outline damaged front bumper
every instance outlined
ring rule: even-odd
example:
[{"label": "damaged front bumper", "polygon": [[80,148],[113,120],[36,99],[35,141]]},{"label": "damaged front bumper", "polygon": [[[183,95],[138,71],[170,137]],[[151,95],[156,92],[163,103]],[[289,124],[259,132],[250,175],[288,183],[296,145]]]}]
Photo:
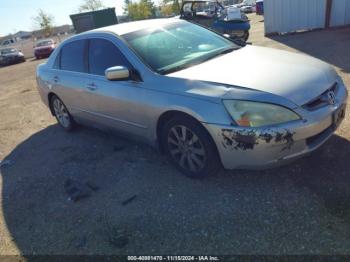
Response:
[{"label": "damaged front bumper", "polygon": [[203,123],[214,139],[224,168],[229,169],[262,169],[274,167],[285,164],[317,149],[330,138],[345,117],[346,104],[347,98],[347,92],[345,88],[338,95],[337,104],[328,106],[313,112],[307,112],[303,109],[297,109],[296,112],[303,116],[303,119],[272,127],[258,128],[252,128],[240,127],[229,125],[222,125]]}]

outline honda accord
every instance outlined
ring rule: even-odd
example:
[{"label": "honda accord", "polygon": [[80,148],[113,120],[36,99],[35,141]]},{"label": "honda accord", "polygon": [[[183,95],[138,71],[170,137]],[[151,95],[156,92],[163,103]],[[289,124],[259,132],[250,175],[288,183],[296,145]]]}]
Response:
[{"label": "honda accord", "polygon": [[319,148],[334,132],[344,118],[347,100],[347,90],[342,80],[330,65],[309,56],[256,46],[239,46],[228,39],[198,25],[177,19],[157,19],[120,24],[83,33],[66,40],[55,50],[46,63],[38,66],[37,71],[38,89],[42,99],[65,130],[71,131],[77,123],[110,128],[158,147],[181,172],[191,177],[202,177],[217,171],[222,166],[227,169],[258,169],[281,165]]}]

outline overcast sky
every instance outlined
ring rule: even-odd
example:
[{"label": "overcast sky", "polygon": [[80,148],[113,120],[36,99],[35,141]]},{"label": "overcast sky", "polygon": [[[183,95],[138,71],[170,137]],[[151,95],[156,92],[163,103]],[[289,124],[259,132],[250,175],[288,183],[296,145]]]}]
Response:
[{"label": "overcast sky", "polygon": [[[22,30],[23,31],[31,31],[36,29],[33,22],[32,17],[35,17],[38,12],[38,9],[42,9],[46,12],[54,16],[55,25],[72,24],[69,15],[76,12],[79,6],[82,2],[82,0],[0,0],[0,36],[2,36]],[[123,0],[103,0],[104,5],[108,7],[115,7],[118,16],[123,13]]]}]

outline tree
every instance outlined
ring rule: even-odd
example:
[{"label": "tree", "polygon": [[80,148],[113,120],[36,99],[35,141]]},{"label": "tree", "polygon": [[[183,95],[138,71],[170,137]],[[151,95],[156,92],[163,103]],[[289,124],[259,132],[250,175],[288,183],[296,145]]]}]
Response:
[{"label": "tree", "polygon": [[179,0],[174,0],[173,3],[172,7],[173,9],[174,14],[179,15],[177,14],[181,14],[180,13],[181,6]]},{"label": "tree", "polygon": [[140,0],[140,2],[145,4],[147,7],[149,11],[150,9],[151,15],[151,17],[155,17],[156,9],[156,8],[152,0]]},{"label": "tree", "polygon": [[54,17],[50,14],[46,13],[41,9],[38,10],[38,14],[37,16],[33,18],[35,24],[44,32],[45,36],[48,36],[52,34],[53,29],[53,25]]},{"label": "tree", "polygon": [[102,1],[100,0],[84,0],[84,4],[83,2],[79,7],[79,12],[89,11],[93,11],[97,10],[102,9],[105,7]]},{"label": "tree", "polygon": [[129,4],[124,8],[124,9],[128,16],[130,20],[137,20],[148,19],[154,17],[155,17],[155,13],[156,9],[153,2],[150,0],[140,0],[140,2],[136,2],[128,1],[127,0],[124,2]]},{"label": "tree", "polygon": [[160,7],[160,11],[162,15],[166,17],[176,15],[180,13],[180,4],[178,0],[163,0],[163,1]]},{"label": "tree", "polygon": [[172,16],[173,14],[173,8],[171,4],[162,4],[160,7],[160,12],[162,16],[167,17]]},{"label": "tree", "polygon": [[126,16],[128,13],[128,7],[130,3],[130,0],[124,0],[123,12]]}]

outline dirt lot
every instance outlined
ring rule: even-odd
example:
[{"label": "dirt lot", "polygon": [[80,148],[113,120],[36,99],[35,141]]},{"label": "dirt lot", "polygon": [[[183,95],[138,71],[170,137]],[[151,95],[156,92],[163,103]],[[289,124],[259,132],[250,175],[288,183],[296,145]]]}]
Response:
[{"label": "dirt lot", "polygon": [[[336,134],[318,151],[288,166],[266,171],[223,171],[205,180],[191,180],[181,175],[168,163],[164,157],[151,148],[89,128],[80,128],[72,133],[65,133],[56,123],[40,100],[36,90],[35,67],[43,61],[30,61],[0,69],[0,160],[11,161],[1,168],[0,186],[1,190],[0,231],[0,254],[213,254],[350,254],[350,130],[349,109],[346,119]],[[253,44],[306,53],[332,64],[350,88],[350,28],[328,31],[321,31],[270,38],[263,37],[263,18],[252,15],[251,40]],[[91,192],[90,197],[74,202],[68,200],[64,185],[68,178],[96,184],[100,189]],[[125,206],[122,202],[135,195],[134,199]]]}]

